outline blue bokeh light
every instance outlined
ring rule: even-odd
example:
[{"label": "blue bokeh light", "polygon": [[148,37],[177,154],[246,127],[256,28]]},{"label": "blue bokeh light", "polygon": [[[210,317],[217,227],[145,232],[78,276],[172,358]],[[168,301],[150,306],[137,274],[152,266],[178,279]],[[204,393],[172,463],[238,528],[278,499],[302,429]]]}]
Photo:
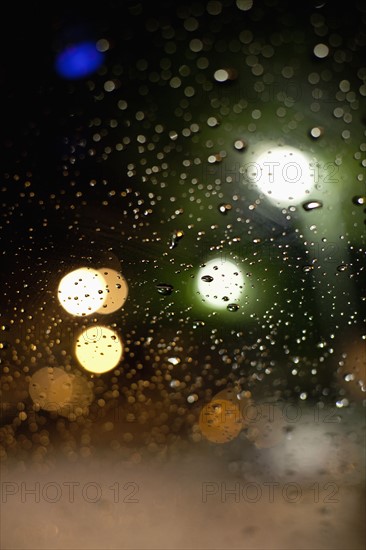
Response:
[{"label": "blue bokeh light", "polygon": [[55,66],[57,73],[62,77],[69,79],[76,79],[85,77],[95,72],[101,65],[103,63],[104,57],[103,53],[97,50],[95,42],[81,42],[67,47],[57,56]]}]

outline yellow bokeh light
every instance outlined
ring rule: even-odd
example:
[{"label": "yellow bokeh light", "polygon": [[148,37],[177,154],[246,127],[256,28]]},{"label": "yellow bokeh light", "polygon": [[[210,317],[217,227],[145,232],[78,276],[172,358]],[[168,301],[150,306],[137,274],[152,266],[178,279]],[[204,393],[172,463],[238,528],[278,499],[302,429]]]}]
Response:
[{"label": "yellow bokeh light", "polygon": [[99,325],[95,325],[84,330],[76,340],[75,351],[76,357],[82,367],[89,372],[101,374],[109,371],[117,366],[122,356],[123,350],[123,346],[119,335],[114,331],[107,327]]},{"label": "yellow bokeh light", "polygon": [[45,367],[40,369],[32,375],[29,385],[29,394],[35,406],[47,411],[57,412],[60,416],[69,417],[71,414],[75,418],[85,413],[92,400],[93,393],[88,381],[83,376],[78,373],[68,373],[60,368],[49,368]]},{"label": "yellow bokeh light", "polygon": [[252,412],[252,408],[255,406],[251,396],[251,392],[247,391],[243,391],[239,388],[226,388],[215,394],[211,401],[222,400],[227,401],[233,404],[234,406],[239,408],[240,415],[242,423],[242,427],[247,427],[251,420]]},{"label": "yellow bokeh light", "polygon": [[69,313],[76,316],[84,316],[92,314],[102,307],[107,297],[106,283],[102,274],[98,270],[86,267],[77,269],[69,273],[62,278],[59,284],[58,291],[58,298],[63,308]]},{"label": "yellow bokeh light", "polygon": [[60,411],[64,405],[68,403],[72,395],[72,381],[69,375],[63,369],[57,368],[51,368],[43,367],[32,375],[29,386],[29,393],[34,403],[44,410],[51,411]]},{"label": "yellow bokeh light", "polygon": [[239,405],[234,402],[225,399],[215,398],[202,407],[199,418],[199,427],[202,434],[207,440],[216,443],[225,443],[237,437],[242,429],[243,425]]},{"label": "yellow bokeh light", "polygon": [[128,295],[128,286],[126,281],[122,274],[115,270],[110,268],[102,268],[97,270],[103,277],[105,282],[106,296],[105,300],[101,307],[98,309],[97,313],[106,314],[112,313],[123,307]]}]

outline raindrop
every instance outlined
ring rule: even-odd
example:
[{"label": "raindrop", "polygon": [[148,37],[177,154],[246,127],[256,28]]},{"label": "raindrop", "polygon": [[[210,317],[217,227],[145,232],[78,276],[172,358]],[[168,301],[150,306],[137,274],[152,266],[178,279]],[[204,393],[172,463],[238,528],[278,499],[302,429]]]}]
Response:
[{"label": "raindrop", "polygon": [[323,205],[324,204],[320,201],[314,200],[310,201],[307,201],[302,204],[303,207],[305,211],[309,211],[317,209],[322,207]]},{"label": "raindrop", "polygon": [[317,139],[323,135],[323,128],[319,127],[313,127],[310,132],[311,137],[315,139]]},{"label": "raindrop", "polygon": [[247,143],[243,140],[239,139],[234,142],[234,148],[239,151],[240,151],[244,150],[247,146]]},{"label": "raindrop", "polygon": [[214,75],[214,79],[218,82],[225,82],[228,80],[234,80],[236,79],[238,74],[235,68],[227,68],[225,69],[219,69],[215,71]]},{"label": "raindrop", "polygon": [[314,48],[314,50],[313,50],[316,57],[321,59],[327,57],[328,53],[329,55],[329,50],[328,46],[322,43],[318,43]]},{"label": "raindrop", "polygon": [[247,11],[250,10],[253,4],[253,0],[236,0],[236,4],[239,9],[243,11]]},{"label": "raindrop", "polygon": [[349,405],[349,401],[345,398],[344,398],[340,400],[339,399],[336,403],[336,407],[338,408],[342,408],[345,407]]},{"label": "raindrop", "polygon": [[215,279],[211,276],[209,275],[205,275],[201,277],[201,280],[205,282],[211,282]]},{"label": "raindrop", "polygon": [[357,206],[366,204],[366,197],[364,196],[354,196],[352,199],[353,204],[357,205],[359,205]]},{"label": "raindrop", "polygon": [[172,294],[173,290],[173,286],[168,284],[163,283],[159,283],[161,284],[156,285],[156,287],[159,293],[163,295],[168,295]]},{"label": "raindrop", "polygon": [[214,127],[218,125],[219,123],[216,117],[209,117],[207,120],[207,125],[211,127]]},{"label": "raindrop", "polygon": [[193,328],[195,329],[205,326],[205,322],[201,320],[194,320],[193,323]]},{"label": "raindrop", "polygon": [[235,312],[238,311],[240,306],[238,304],[232,303],[227,306],[227,310],[231,312]]},{"label": "raindrop", "polygon": [[232,208],[231,204],[227,203],[223,203],[219,205],[218,208],[220,212],[221,213],[225,215],[229,212]]},{"label": "raindrop", "polygon": [[313,270],[314,268],[314,266],[310,265],[305,265],[304,267],[303,265],[302,271],[305,272],[309,272]]},{"label": "raindrop", "polygon": [[227,70],[223,69],[218,69],[220,70],[215,71],[214,75],[214,79],[218,82],[224,82],[228,80],[229,76],[229,74]]},{"label": "raindrop", "polygon": [[348,265],[346,264],[341,264],[337,266],[337,271],[342,272],[346,271],[348,269]]},{"label": "raindrop", "polygon": [[184,232],[181,230],[177,230],[171,235],[169,243],[169,248],[171,249],[175,248],[178,244],[179,240],[184,236]]}]

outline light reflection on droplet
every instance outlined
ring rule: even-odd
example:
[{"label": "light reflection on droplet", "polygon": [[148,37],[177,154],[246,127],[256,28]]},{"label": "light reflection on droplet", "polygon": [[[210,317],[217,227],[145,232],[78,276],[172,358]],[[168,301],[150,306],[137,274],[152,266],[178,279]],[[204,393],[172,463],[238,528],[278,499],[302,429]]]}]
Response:
[{"label": "light reflection on droplet", "polygon": [[362,196],[354,196],[352,199],[353,204],[357,205],[357,206],[366,204],[366,197]]},{"label": "light reflection on droplet", "polygon": [[304,210],[309,211],[321,208],[323,205],[324,204],[320,201],[314,200],[310,201],[308,201],[303,203],[302,205],[304,209]]},{"label": "light reflection on droplet", "polygon": [[231,312],[235,312],[239,310],[240,306],[237,304],[230,304],[227,306],[227,310]]},{"label": "light reflection on droplet", "polygon": [[160,283],[156,285],[156,286],[158,293],[165,296],[172,294],[174,288],[172,285],[164,283]]},{"label": "light reflection on droplet", "polygon": [[246,147],[247,145],[245,141],[240,139],[239,139],[234,142],[234,148],[239,151],[243,151]]}]

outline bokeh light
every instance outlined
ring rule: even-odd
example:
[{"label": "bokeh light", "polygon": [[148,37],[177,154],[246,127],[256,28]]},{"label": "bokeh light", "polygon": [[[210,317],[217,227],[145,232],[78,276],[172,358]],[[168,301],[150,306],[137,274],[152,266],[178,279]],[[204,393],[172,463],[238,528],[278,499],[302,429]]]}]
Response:
[{"label": "bokeh light", "polygon": [[55,66],[57,73],[62,77],[68,79],[76,79],[85,77],[93,73],[102,65],[104,58],[103,53],[98,49],[96,44],[92,42],[81,42],[69,46],[59,53],[56,59]]},{"label": "bokeh light", "polygon": [[60,368],[51,368],[43,367],[32,375],[29,385],[29,393],[35,405],[38,405],[41,409],[49,411],[59,411],[69,402],[72,395],[72,382],[69,374]]},{"label": "bokeh light", "polygon": [[106,294],[106,298],[102,306],[98,309],[97,313],[106,314],[115,312],[123,306],[128,296],[128,286],[126,281],[122,274],[111,268],[102,268],[97,270],[103,277],[105,282]]},{"label": "bokeh light", "polygon": [[69,313],[76,316],[84,316],[92,314],[102,307],[106,299],[107,293],[106,286],[106,282],[102,274],[97,270],[86,267],[77,269],[69,273],[62,278],[59,284],[58,291],[58,298],[63,308]]},{"label": "bokeh light", "polygon": [[249,163],[246,167],[246,175],[250,181],[256,185],[268,198],[280,205],[284,205],[294,202],[298,202],[308,196],[315,184],[317,174],[310,158],[300,150],[290,146],[275,146],[273,147],[268,147],[260,153],[254,158],[254,162]]},{"label": "bokeh light", "polygon": [[197,290],[201,297],[203,302],[212,307],[225,308],[230,310],[229,306],[233,307],[239,305],[235,303],[240,299],[243,292],[244,282],[244,277],[242,271],[234,262],[220,258],[210,260],[204,264],[199,271],[197,279]]},{"label": "bokeh light", "polygon": [[57,412],[58,415],[66,417],[72,420],[86,413],[93,398],[93,392],[89,382],[79,373],[70,373],[60,368],[53,368],[44,367],[35,372],[32,376],[29,385],[29,393],[35,407],[41,409],[52,412]]},{"label": "bokeh light", "polygon": [[122,342],[118,334],[108,327],[100,325],[95,325],[84,330],[76,340],[75,351],[76,357],[82,367],[89,372],[101,374],[109,371],[117,366],[122,356],[123,350]]},{"label": "bokeh light", "polygon": [[218,400],[222,400],[230,402],[234,406],[239,408],[240,416],[243,427],[247,427],[250,423],[254,415],[252,410],[255,406],[250,391],[232,388],[225,388],[217,392],[213,398],[214,401]]},{"label": "bokeh light", "polygon": [[202,408],[199,418],[199,427],[202,434],[206,439],[214,443],[225,443],[237,437],[243,426],[239,405],[231,401],[218,398],[214,398]]}]

